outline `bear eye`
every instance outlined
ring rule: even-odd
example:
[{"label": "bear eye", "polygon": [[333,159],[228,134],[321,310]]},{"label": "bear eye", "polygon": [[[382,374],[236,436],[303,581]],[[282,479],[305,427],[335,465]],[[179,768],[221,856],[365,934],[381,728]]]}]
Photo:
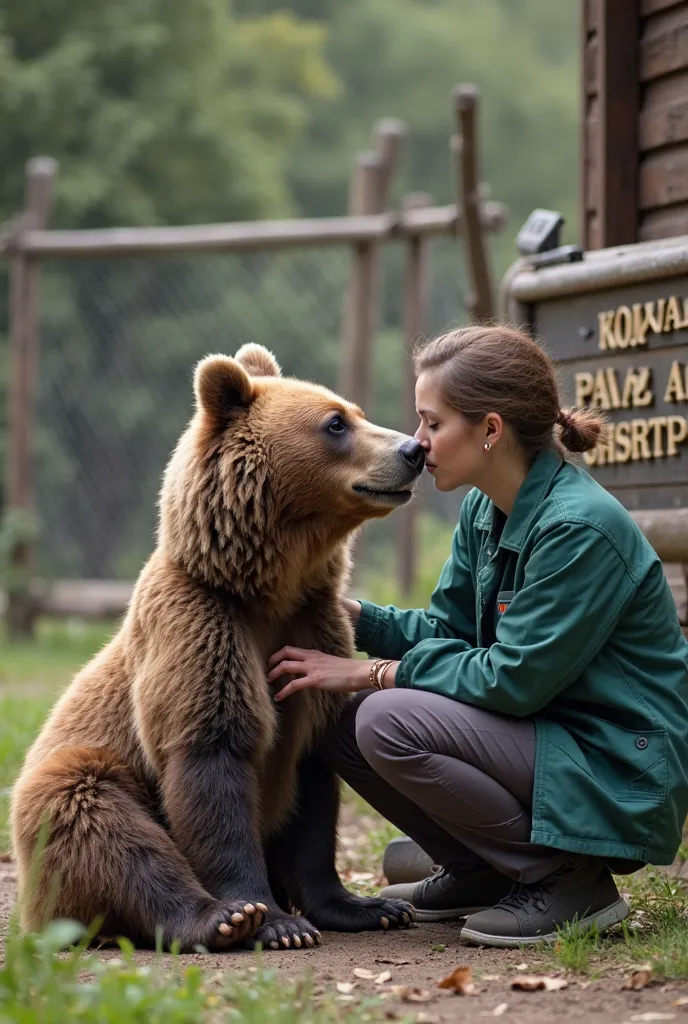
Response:
[{"label": "bear eye", "polygon": [[346,431],[346,424],[342,416],[337,415],[328,423],[328,430],[331,434],[340,435]]}]

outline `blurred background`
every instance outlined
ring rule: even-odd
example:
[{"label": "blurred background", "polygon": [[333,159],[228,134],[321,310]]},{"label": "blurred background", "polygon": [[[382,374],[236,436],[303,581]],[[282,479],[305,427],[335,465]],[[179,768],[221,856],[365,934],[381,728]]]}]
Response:
[{"label": "blurred background", "polygon": [[[515,256],[515,233],[535,206],[560,210],[567,220],[563,241],[578,241],[579,5],[546,0],[120,0],[4,0],[0,14],[0,223],[23,209],[26,162],[41,153],[59,161],[50,227],[64,229],[195,224],[275,218],[328,217],[346,214],[353,161],[370,143],[372,125],[381,117],[402,118],[408,128],[390,190],[389,207],[397,207],[408,192],[427,192],[435,206],[453,202],[455,187],[448,141],[455,127],[451,91],[456,82],[474,82],[481,91],[479,138],[481,176],[508,210],[508,225],[487,241],[495,283]],[[276,354],[285,372],[337,387],[341,362],[341,318],[351,264],[347,247],[138,259],[43,260],[40,283],[35,484],[39,535],[35,571],[43,579],[133,580],[154,545],[157,490],[168,455],[192,411],[191,373],[195,360],[212,351],[231,352],[247,340],[264,344]],[[386,425],[400,427],[405,353],[403,333],[403,252],[391,244],[381,251],[379,314],[373,346],[368,416]],[[433,334],[465,321],[466,270],[462,246],[448,236],[428,240],[428,305],[424,333]],[[419,561],[408,603],[424,603],[446,556],[461,494],[440,499],[426,483],[419,500]],[[359,554],[355,587],[378,600],[396,599],[394,528],[368,527]],[[0,261],[0,507],[7,454],[8,326],[8,263]]]}]

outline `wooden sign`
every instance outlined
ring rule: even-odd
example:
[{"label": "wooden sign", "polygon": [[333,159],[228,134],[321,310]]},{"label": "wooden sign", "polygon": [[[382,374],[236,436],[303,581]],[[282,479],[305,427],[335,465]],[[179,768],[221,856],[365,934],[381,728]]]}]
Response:
[{"label": "wooden sign", "polygon": [[584,454],[586,468],[630,509],[682,507],[688,504],[688,278],[680,277],[573,296],[541,300],[533,305],[534,331],[557,364],[564,400],[570,405],[590,407],[601,411],[609,422],[604,438],[594,451]]}]

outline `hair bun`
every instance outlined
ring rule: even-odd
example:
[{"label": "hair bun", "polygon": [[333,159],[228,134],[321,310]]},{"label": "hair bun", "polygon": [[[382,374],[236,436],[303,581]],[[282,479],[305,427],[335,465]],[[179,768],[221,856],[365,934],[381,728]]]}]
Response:
[{"label": "hair bun", "polygon": [[602,433],[605,421],[597,412],[589,408],[579,409],[560,409],[556,421],[560,428],[560,439],[566,449],[573,452],[580,453],[590,450],[595,447]]}]

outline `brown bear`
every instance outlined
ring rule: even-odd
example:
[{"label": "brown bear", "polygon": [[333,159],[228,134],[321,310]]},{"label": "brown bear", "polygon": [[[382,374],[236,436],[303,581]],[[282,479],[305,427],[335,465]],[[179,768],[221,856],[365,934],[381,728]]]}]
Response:
[{"label": "brown bear", "polygon": [[[339,783],[318,755],[317,742],[347,698],[310,689],[276,703],[266,681],[266,659],[286,643],[351,657],[353,631],[339,601],[348,575],[350,537],[365,520],[381,517],[408,500],[424,463],[422,448],[414,439],[370,424],[359,409],[319,385],[282,377],[274,357],[261,346],[245,345],[234,358],[218,355],[204,359],[195,370],[196,411],[168,463],[162,484],[157,547],[141,572],[120,631],[72,681],[29,751],[13,794],[11,822],[20,883],[23,925],[34,928],[52,914],[89,924],[100,916],[102,937],[125,935],[141,946],[151,943],[159,927],[165,942],[216,949],[240,943],[292,948],[319,942],[319,928],[352,931],[408,924],[414,912],[408,903],[358,897],[344,889],[334,867]],[[37,883],[30,892],[25,883],[44,819],[50,822]]]}]

